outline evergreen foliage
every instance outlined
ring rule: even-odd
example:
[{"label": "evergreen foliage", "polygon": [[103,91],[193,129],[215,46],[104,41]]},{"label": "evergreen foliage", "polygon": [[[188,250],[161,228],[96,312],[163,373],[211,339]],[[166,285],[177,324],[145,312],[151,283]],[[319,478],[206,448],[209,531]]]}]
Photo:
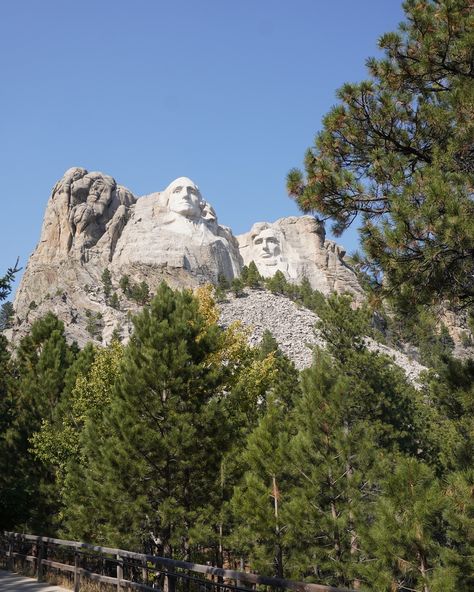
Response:
[{"label": "evergreen foliage", "polygon": [[269,331],[264,331],[258,354],[261,361],[271,360],[273,369],[265,386],[265,391],[261,393],[259,419],[244,441],[239,458],[241,464],[240,473],[240,483],[234,490],[231,502],[231,508],[235,526],[229,539],[234,548],[246,556],[260,573],[282,577],[286,575],[286,560],[289,550],[285,535],[285,507],[287,503],[289,466],[287,460],[287,450],[290,433],[290,423],[287,416],[300,394],[299,376],[294,364],[279,350],[277,342]]},{"label": "evergreen foliage", "polygon": [[11,327],[13,322],[14,312],[13,304],[9,300],[1,305],[0,310],[0,332]]},{"label": "evergreen foliage", "polygon": [[150,296],[150,292],[148,284],[144,280],[138,284],[132,284],[130,290],[129,297],[136,302],[141,305],[145,305],[149,302]]},{"label": "evergreen foliage", "polygon": [[221,274],[218,275],[218,281],[217,285],[221,290],[225,291],[229,289],[230,288],[230,284],[228,280],[225,275],[221,273]]},{"label": "evergreen foliage", "polygon": [[10,409],[8,424],[2,438],[2,461],[1,482],[0,487],[5,515],[4,527],[14,527],[28,529],[33,532],[51,533],[55,530],[57,518],[55,511],[57,494],[52,474],[35,462],[30,450],[30,439],[35,432],[40,429],[43,419],[52,420],[56,408],[67,385],[67,371],[74,360],[74,353],[67,345],[64,335],[64,326],[51,312],[33,324],[29,335],[22,339],[18,349],[13,371],[17,378],[9,386]]},{"label": "evergreen foliage", "polygon": [[380,59],[370,58],[367,63],[371,79],[357,84],[345,84],[338,92],[339,103],[325,116],[323,128],[305,155],[305,174],[294,168],[288,175],[288,190],[304,213],[315,211],[334,220],[334,231],[340,235],[356,218],[361,224],[361,236],[365,257],[364,266],[379,286],[384,288],[384,293],[408,309],[415,303],[446,299],[467,306],[474,302],[473,267],[474,238],[472,190],[474,180],[473,137],[473,47],[474,14],[471,0],[406,0],[403,4],[406,16],[398,31],[382,35],[378,45],[386,55]]},{"label": "evergreen foliage", "polygon": [[120,308],[120,300],[116,292],[113,292],[111,296],[110,297],[109,302],[108,302],[111,307],[117,310],[121,309]]},{"label": "evergreen foliage", "polygon": [[102,313],[98,312],[94,312],[90,310],[85,310],[86,322],[86,329],[90,336],[101,341],[102,337],[102,333],[104,325]]},{"label": "evergreen foliage", "polygon": [[369,578],[377,590],[407,590],[411,589],[455,591],[459,590],[455,575],[443,561],[443,547],[446,543],[446,530],[443,521],[443,514],[447,504],[440,484],[429,467],[412,458],[399,459],[393,470],[382,483],[382,492],[375,505],[373,523],[370,527],[371,549],[375,559],[368,567]]},{"label": "evergreen foliage", "polygon": [[128,275],[123,275],[120,279],[119,284],[122,291],[126,296],[128,296],[130,287],[130,279]]},{"label": "evergreen foliage", "polygon": [[111,296],[112,292],[112,279],[110,271],[108,268],[105,268],[101,276],[101,280],[103,288],[104,295],[106,300],[106,302],[108,302]]},{"label": "evergreen foliage", "polygon": [[0,302],[6,298],[10,295],[11,291],[11,285],[13,282],[16,274],[22,269],[18,267],[18,259],[13,267],[7,269],[7,271],[4,276],[0,277]]},{"label": "evergreen foliage", "polygon": [[245,283],[248,287],[255,289],[261,287],[263,282],[263,278],[260,274],[254,261],[251,261],[248,267]]},{"label": "evergreen foliage", "polygon": [[243,289],[244,285],[242,280],[239,278],[234,278],[231,283],[231,287],[234,294],[235,298],[242,297],[244,294]]},{"label": "evergreen foliage", "polygon": [[[163,283],[149,307],[134,319],[135,331],[125,354],[122,371],[115,387],[108,415],[103,419],[110,435],[99,449],[89,450],[92,465],[89,476],[100,475],[100,482],[93,483],[89,493],[98,518],[107,523],[107,537],[116,544],[137,547],[160,540],[161,551],[170,556],[189,557],[193,533],[192,526],[200,515],[211,512],[209,505],[213,497],[213,472],[218,468],[223,446],[218,444],[221,437],[225,441],[225,425],[220,408],[219,386],[223,369],[208,363],[208,359],[218,348],[218,331],[216,325],[206,325],[204,318],[199,314],[197,302],[189,292],[174,292]],[[97,423],[91,429],[90,439],[97,444]],[[89,520],[90,512],[87,508],[83,521]],[[111,507],[107,502],[112,499],[114,503]]]},{"label": "evergreen foliage", "polygon": [[288,283],[283,273],[279,269],[272,277],[268,279],[266,283],[266,287],[273,293],[278,294],[284,294],[287,289]]},{"label": "evergreen foliage", "polygon": [[[301,303],[318,308],[318,331],[327,344],[325,350],[316,349],[312,367],[299,373],[268,330],[257,348],[248,344],[249,333],[237,322],[222,330],[211,285],[198,288],[195,295],[160,286],[156,297],[134,320],[134,332],[126,347],[115,340],[106,348],[67,346],[62,325],[51,313],[35,324],[11,357],[6,339],[0,337],[0,527],[49,534],[219,565],[243,565],[265,574],[365,590],[412,592],[468,591],[473,587],[474,520],[472,459],[474,455],[474,366],[471,360],[454,360],[434,319],[420,307],[422,325],[404,328],[436,353],[436,363],[416,390],[388,357],[367,349],[367,337],[373,330],[373,315],[367,307],[354,308],[348,296],[323,297],[305,281],[296,287],[276,277],[276,288]],[[393,317],[403,332],[402,318]]]},{"label": "evergreen foliage", "polygon": [[267,403],[267,410],[260,420],[257,426],[249,436],[241,458],[245,468],[241,483],[234,491],[231,506],[236,526],[232,534],[232,541],[237,548],[248,557],[252,565],[260,573],[281,577],[285,576],[285,558],[288,552],[285,536],[285,507],[288,502],[288,465],[285,458],[289,437],[286,419],[287,409],[276,397],[271,397]]},{"label": "evergreen foliage", "polygon": [[97,350],[91,346],[86,347],[79,355],[69,372],[72,386],[69,392],[65,391],[52,419],[46,419],[42,421],[41,429],[31,437],[32,451],[38,460],[54,472],[62,494],[64,490],[64,484],[68,479],[68,473],[75,470],[78,465],[87,463],[81,447],[81,435],[86,423],[98,421],[110,402],[112,388],[118,373],[123,354],[123,347],[115,340],[109,347]]}]

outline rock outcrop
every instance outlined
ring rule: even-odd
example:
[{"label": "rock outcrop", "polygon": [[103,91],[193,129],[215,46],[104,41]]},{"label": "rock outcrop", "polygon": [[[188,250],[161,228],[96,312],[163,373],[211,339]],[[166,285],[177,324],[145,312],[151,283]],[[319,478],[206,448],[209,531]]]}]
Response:
[{"label": "rock outcrop", "polygon": [[[263,222],[254,225],[249,233],[235,237],[230,228],[220,225],[214,210],[190,179],[182,177],[172,182],[165,190],[138,198],[111,177],[98,172],[89,173],[84,168],[71,168],[53,188],[46,210],[40,241],[28,263],[14,302],[16,321],[8,336],[15,342],[27,333],[32,323],[51,309],[64,323],[68,339],[82,346],[91,340],[104,344],[109,343],[115,330],[126,340],[132,331],[131,318],[140,308],[139,301],[123,290],[122,280],[127,275],[131,286],[144,281],[152,292],[163,279],[174,287],[194,287],[204,283],[217,282],[220,275],[230,280],[240,275],[243,265],[254,261],[263,277],[270,277],[279,269],[290,282],[300,283],[305,276],[314,288],[326,294],[334,291],[351,293],[357,303],[363,301],[363,292],[355,273],[346,262],[344,248],[326,239],[323,224],[309,216],[283,218],[273,223]],[[311,347],[317,340],[314,334],[315,315],[283,297],[264,291],[249,291],[246,298],[232,299],[222,305],[222,324],[239,319],[252,327],[252,340],[258,340],[265,329],[272,331],[284,351],[302,368],[311,363]],[[414,380],[420,371],[403,357],[397,361]],[[110,294],[106,296],[102,279],[105,268],[110,271]],[[400,355],[390,349],[390,355]]]},{"label": "rock outcrop", "polygon": [[[261,341],[264,331],[269,330],[278,342],[281,349],[295,364],[298,369],[303,369],[311,365],[313,355],[312,350],[315,345],[324,346],[324,343],[315,329],[318,317],[315,313],[298,305],[284,296],[274,294],[260,290],[247,290],[244,297],[236,298],[230,296],[228,300],[219,304],[221,321],[224,326],[228,326],[235,321],[240,320],[243,324],[251,329],[250,342],[255,345]],[[405,354],[368,338],[367,345],[370,350],[379,352],[386,355],[402,368],[411,382],[417,384],[421,374],[426,368],[415,360],[411,359]]]},{"label": "rock outcrop", "polygon": [[237,242],[230,229],[218,224],[217,217],[211,205],[203,199],[197,186],[188,178],[182,177],[172,182],[162,193],[154,193],[140,198],[134,207],[131,217],[118,242],[111,268],[118,274],[127,273],[133,277],[146,275],[154,286],[163,278],[174,286],[194,286],[207,282],[216,283],[220,274],[230,280],[239,276],[242,264]]},{"label": "rock outcrop", "polygon": [[117,242],[125,226],[136,199],[128,189],[117,184],[113,178],[98,172],[89,172],[82,168],[70,168],[54,187],[48,202],[39,243],[29,260],[15,298],[14,306],[18,321],[13,332],[14,339],[22,336],[36,318],[52,310],[70,327],[68,336],[82,343],[88,338],[85,328],[84,311],[90,309],[97,312],[103,307],[89,298],[89,287],[99,285],[102,272],[111,263]]},{"label": "rock outcrop", "polygon": [[70,168],[53,188],[46,210],[40,241],[29,261],[14,302],[18,322],[13,333],[14,340],[25,333],[33,320],[51,309],[67,324],[70,337],[81,343],[91,337],[84,329],[85,322],[84,311],[91,315],[102,315],[105,339],[114,324],[126,324],[124,314],[136,308],[132,303],[123,301],[121,310],[110,309],[101,294],[101,276],[105,268],[109,269],[117,290],[120,278],[127,274],[134,283],[146,282],[152,291],[163,279],[174,287],[193,287],[206,282],[216,283],[220,275],[230,280],[240,275],[243,265],[254,259],[263,276],[268,277],[280,269],[289,281],[300,282],[306,276],[313,287],[326,294],[332,291],[352,293],[356,301],[364,299],[354,271],[344,261],[345,249],[326,239],[323,225],[310,216],[282,218],[273,223],[258,223],[247,233],[236,238],[230,228],[220,225],[214,209],[203,197],[194,182],[184,176],[175,180],[163,191],[137,198],[108,175],[79,168]]},{"label": "rock outcrop", "polygon": [[263,222],[255,223],[250,232],[237,236],[244,265],[254,261],[262,277],[272,277],[276,271],[281,271],[289,282],[300,283],[305,276],[314,288],[326,295],[332,292],[350,292],[358,302],[363,300],[363,291],[352,268],[344,260],[346,252],[344,248],[332,241],[326,239],[324,225],[311,216],[281,218],[273,223]]}]

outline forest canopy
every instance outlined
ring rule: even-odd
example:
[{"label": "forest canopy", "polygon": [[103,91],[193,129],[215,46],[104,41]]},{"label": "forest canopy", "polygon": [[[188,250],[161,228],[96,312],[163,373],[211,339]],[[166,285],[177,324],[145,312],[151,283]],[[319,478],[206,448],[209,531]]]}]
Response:
[{"label": "forest canopy", "polygon": [[0,528],[68,538],[220,566],[245,567],[265,574],[365,590],[470,590],[473,582],[474,509],[472,460],[474,449],[473,365],[445,357],[416,389],[390,358],[366,348],[367,308],[353,309],[347,295],[318,299],[319,331],[328,346],[315,349],[313,367],[299,373],[268,331],[258,347],[247,345],[248,334],[238,323],[224,329],[217,324],[219,317],[211,286],[192,292],[175,291],[162,283],[148,306],[134,318],[134,332],[127,346],[115,341],[105,348],[68,346],[63,325],[52,313],[35,322],[12,356],[5,338],[0,339]]}]

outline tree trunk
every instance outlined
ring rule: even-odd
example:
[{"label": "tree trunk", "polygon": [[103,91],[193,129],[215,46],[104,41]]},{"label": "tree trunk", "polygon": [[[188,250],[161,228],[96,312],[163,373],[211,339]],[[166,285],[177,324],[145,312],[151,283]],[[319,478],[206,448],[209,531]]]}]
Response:
[{"label": "tree trunk", "polygon": [[[349,497],[349,519],[350,541],[350,553],[353,565],[357,564],[358,548],[358,536],[354,526],[354,514],[352,508],[353,502],[352,497]],[[353,473],[353,468],[349,457],[346,466],[346,477],[348,484],[349,495],[351,495],[351,484]],[[358,578],[354,578],[352,582],[352,586],[354,590],[360,589],[361,583]],[[345,422],[344,431],[347,438],[349,434],[349,425]]]},{"label": "tree trunk", "polygon": [[423,552],[419,551],[420,566],[419,569],[423,579],[423,592],[430,592],[430,589],[426,580],[426,576],[428,569],[426,558]]}]

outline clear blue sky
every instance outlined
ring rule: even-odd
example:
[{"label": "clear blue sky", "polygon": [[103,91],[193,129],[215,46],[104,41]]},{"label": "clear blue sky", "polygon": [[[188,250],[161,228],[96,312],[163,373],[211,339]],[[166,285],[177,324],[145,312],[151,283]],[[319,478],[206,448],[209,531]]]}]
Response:
[{"label": "clear blue sky", "polygon": [[[51,188],[64,171],[73,165],[106,172],[138,195],[160,190],[177,176],[189,176],[199,185],[205,198],[214,205],[221,223],[231,226],[236,234],[249,230],[251,223],[299,213],[285,191],[285,177],[290,167],[299,166],[325,114],[335,101],[335,90],[344,82],[366,78],[365,58],[377,54],[376,40],[383,33],[395,29],[404,16],[399,0],[80,0],[14,0],[0,2],[0,167],[1,189],[0,232],[0,276],[18,255],[24,266],[39,238],[43,215]],[[352,251],[358,246],[354,231],[339,239]]]}]

